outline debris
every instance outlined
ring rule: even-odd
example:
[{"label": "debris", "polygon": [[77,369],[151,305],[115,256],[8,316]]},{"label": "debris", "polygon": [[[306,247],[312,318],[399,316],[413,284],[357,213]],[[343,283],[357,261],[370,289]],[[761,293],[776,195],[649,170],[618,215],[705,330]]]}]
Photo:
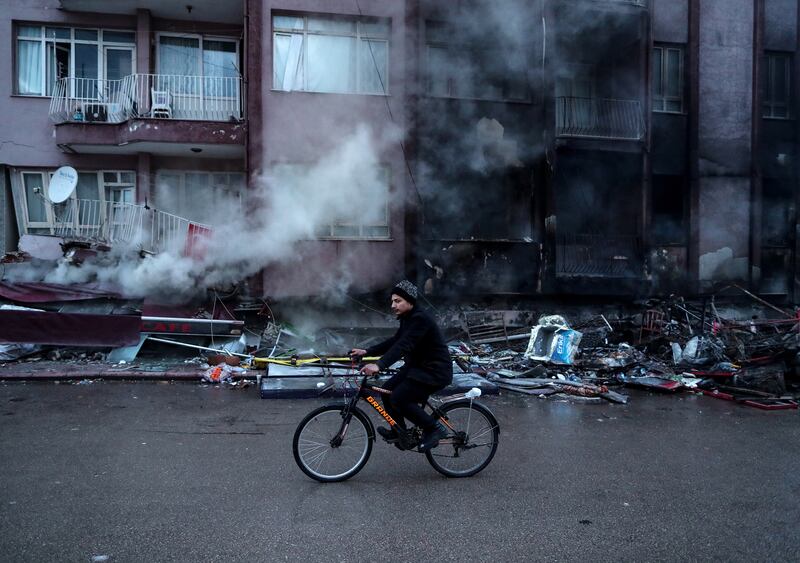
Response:
[{"label": "debris", "polygon": [[41,350],[43,348],[36,344],[16,343],[0,343],[0,361],[10,361],[19,359],[33,354]]},{"label": "debris", "polygon": [[645,376],[643,377],[635,377],[626,379],[625,384],[630,386],[641,387],[654,390],[666,392],[675,392],[683,387],[683,383],[680,381],[651,376]]},{"label": "debris", "polygon": [[203,372],[202,379],[203,381],[208,383],[217,384],[232,382],[234,376],[247,372],[243,368],[235,367],[225,364],[221,364],[216,366],[210,367]]},{"label": "debris", "polygon": [[564,318],[560,316],[546,316],[539,319],[539,324],[532,328],[529,343],[524,355],[527,358],[538,361],[560,364],[572,364],[583,334],[569,328]]}]

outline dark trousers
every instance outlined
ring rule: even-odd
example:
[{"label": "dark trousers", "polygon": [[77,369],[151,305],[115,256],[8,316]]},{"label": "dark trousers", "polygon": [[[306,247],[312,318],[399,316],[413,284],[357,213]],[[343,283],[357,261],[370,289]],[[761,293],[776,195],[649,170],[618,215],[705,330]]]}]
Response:
[{"label": "dark trousers", "polygon": [[392,391],[391,395],[383,397],[384,408],[401,427],[405,428],[404,417],[423,430],[428,430],[436,426],[436,420],[422,408],[431,394],[443,388],[442,386],[431,385],[417,381],[408,377],[408,372],[400,371],[381,386]]}]

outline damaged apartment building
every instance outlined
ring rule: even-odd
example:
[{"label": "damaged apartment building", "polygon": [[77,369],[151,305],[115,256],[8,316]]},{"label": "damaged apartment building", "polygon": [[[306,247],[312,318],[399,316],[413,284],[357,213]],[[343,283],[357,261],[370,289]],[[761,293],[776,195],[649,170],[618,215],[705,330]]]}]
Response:
[{"label": "damaged apartment building", "polygon": [[[734,281],[755,292],[791,302],[800,298],[798,251],[798,0],[333,0],[154,1],[44,0],[35,3],[2,1],[0,68],[5,86],[1,96],[0,181],[3,209],[0,249],[14,260],[61,260],[66,249],[92,256],[132,242],[149,256],[175,247],[191,258],[196,238],[235,224],[242,233],[254,228],[260,241],[231,240],[252,295],[277,299],[320,294],[338,277],[348,293],[373,293],[407,274],[433,296],[642,295],[707,292],[717,283]],[[381,140],[369,143],[371,169],[368,191],[353,190],[337,149],[364,128]],[[290,183],[327,157],[334,172],[309,176],[314,190],[299,209],[282,208],[267,196],[275,181]],[[78,171],[77,186],[58,203],[48,196],[54,172],[64,165]],[[290,224],[309,223],[295,232]]]}]

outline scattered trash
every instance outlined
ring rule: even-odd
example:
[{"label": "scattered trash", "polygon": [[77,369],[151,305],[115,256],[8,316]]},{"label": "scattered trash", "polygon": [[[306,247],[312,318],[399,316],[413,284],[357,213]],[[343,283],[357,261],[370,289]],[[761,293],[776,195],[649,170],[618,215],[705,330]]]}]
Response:
[{"label": "scattered trash", "polygon": [[240,367],[231,366],[226,363],[223,363],[218,365],[209,367],[203,372],[202,379],[205,382],[214,384],[233,383],[233,377],[245,374],[246,370]]},{"label": "scattered trash", "polygon": [[564,317],[558,315],[541,317],[538,325],[532,328],[529,342],[524,357],[534,360],[559,364],[572,364],[583,334],[569,328]]},{"label": "scattered trash", "polygon": [[36,344],[12,343],[4,343],[0,345],[0,361],[10,361],[29,356],[40,351],[42,347]]}]

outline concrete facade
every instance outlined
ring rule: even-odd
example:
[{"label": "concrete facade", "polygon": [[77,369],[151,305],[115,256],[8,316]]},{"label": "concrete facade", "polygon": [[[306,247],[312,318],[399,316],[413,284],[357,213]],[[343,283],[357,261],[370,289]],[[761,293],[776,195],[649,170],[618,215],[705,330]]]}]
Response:
[{"label": "concrete facade", "polygon": [[[24,235],[21,172],[70,165],[81,171],[119,170],[136,173],[135,202],[158,202],[168,190],[161,173],[246,173],[249,193],[259,193],[276,171],[289,167],[310,167],[347,144],[363,130],[370,136],[369,151],[388,174],[387,220],[379,235],[301,237],[249,282],[260,295],[277,298],[316,295],[331,285],[355,293],[377,291],[401,277],[412,278],[434,295],[586,293],[631,295],[710,291],[718,282],[737,281],[755,290],[797,301],[798,193],[798,2],[794,0],[668,0],[628,1],[560,0],[438,3],[425,0],[244,0],[236,5],[235,23],[201,19],[214,3],[201,1],[194,11],[165,6],[161,12],[144,2],[123,13],[101,14],[82,11],[92,0],[47,0],[32,6],[1,0],[0,34],[10,39],[0,46],[0,114],[6,116],[0,138],[0,165],[6,165],[14,207],[5,205],[5,238],[14,238],[9,216]],[[53,123],[48,116],[49,96],[20,96],[15,91],[16,31],[23,23],[128,30],[135,33],[135,73],[146,75],[159,71],[158,39],[163,32],[235,41],[241,70],[242,119],[224,120],[161,120],[137,115],[118,123]],[[308,42],[309,32],[273,27],[274,17],[317,18],[331,30],[340,22],[388,26],[375,48],[386,45],[386,91],[336,93],[275,83],[277,41]],[[768,54],[787,56],[791,89],[788,115],[763,117]],[[680,69],[657,77],[681,82],[674,108],[655,98],[655,55],[666,65],[670,52]],[[318,188],[352,197],[353,189],[322,183]],[[364,47],[369,36],[357,32],[354,45]],[[307,64],[309,44],[303,42],[301,64]],[[355,210],[366,204],[356,198],[347,203]]]}]

